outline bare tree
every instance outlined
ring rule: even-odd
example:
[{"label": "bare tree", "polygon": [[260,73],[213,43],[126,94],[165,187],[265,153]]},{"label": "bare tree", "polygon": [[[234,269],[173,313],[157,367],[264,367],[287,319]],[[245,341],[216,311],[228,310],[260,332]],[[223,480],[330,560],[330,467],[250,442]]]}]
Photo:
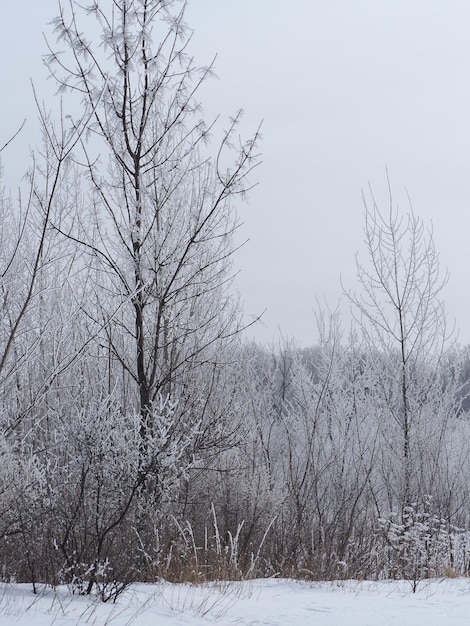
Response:
[{"label": "bare tree", "polygon": [[[185,4],[174,0],[122,0],[118,2],[95,1],[86,11],[70,1],[67,12],[63,6],[54,24],[58,39],[66,48],[64,56],[50,49],[49,66],[62,91],[78,95],[83,112],[90,117],[87,125],[88,139],[81,142],[82,155],[75,157],[88,182],[88,209],[54,226],[87,252],[96,285],[86,315],[102,332],[111,360],[136,384],[141,422],[142,450],[145,456],[145,442],[152,429],[152,408],[161,394],[173,396],[185,404],[179,414],[192,421],[201,419],[204,408],[200,389],[194,389],[193,372],[202,368],[206,370],[203,396],[209,394],[217,368],[223,360],[232,358],[228,346],[241,327],[237,307],[229,291],[231,276],[232,236],[238,224],[232,201],[249,190],[248,176],[256,162],[256,134],[246,142],[237,139],[240,112],[231,121],[212,157],[206,142],[214,127],[202,121],[196,92],[212,73],[212,66],[197,69],[187,52],[190,36],[184,21]],[[85,37],[79,19],[85,15],[87,20],[95,19],[101,31],[101,45],[95,45]]]},{"label": "bare tree", "polygon": [[[40,341],[39,323],[41,302],[46,298],[47,287],[42,279],[53,262],[54,257],[62,254],[57,245],[57,239],[52,228],[52,216],[64,179],[67,175],[70,155],[80,138],[80,130],[62,125],[57,136],[50,120],[40,108],[45,133],[43,148],[31,153],[31,163],[19,192],[16,204],[4,191],[0,191],[0,226],[2,237],[2,249],[0,255],[0,280],[1,306],[0,325],[2,329],[0,344],[0,392],[10,394],[12,414],[7,430],[15,429],[29,409],[30,389],[23,389],[18,373],[22,366],[35,360],[33,355],[38,352]],[[49,138],[55,136],[55,148],[53,152]],[[2,150],[6,148],[22,128],[3,146]],[[17,389],[17,398],[13,400],[11,391]],[[16,402],[21,396],[21,403]]]},{"label": "bare tree", "polygon": [[383,430],[388,440],[388,445],[395,450],[395,434],[389,429],[397,426],[401,441],[398,454],[402,471],[399,501],[406,506],[412,499],[413,437],[422,421],[427,400],[439,382],[441,362],[449,335],[442,293],[449,276],[440,271],[439,256],[435,248],[432,233],[414,213],[410,201],[408,214],[403,217],[394,206],[391,189],[389,184],[389,207],[384,213],[379,209],[371,189],[369,200],[364,196],[365,218],[365,244],[369,259],[367,265],[357,258],[356,263],[360,292],[346,291],[356,319],[365,340],[369,357],[375,366],[381,406],[376,408],[382,415]]}]

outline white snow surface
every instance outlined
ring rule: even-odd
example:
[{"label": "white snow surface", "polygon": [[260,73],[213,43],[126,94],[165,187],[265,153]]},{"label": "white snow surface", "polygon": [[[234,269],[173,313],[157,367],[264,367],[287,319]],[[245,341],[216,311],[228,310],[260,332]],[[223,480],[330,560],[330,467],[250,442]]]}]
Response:
[{"label": "white snow surface", "polygon": [[467,626],[470,622],[470,580],[460,578],[419,582],[417,593],[412,593],[411,584],[405,581],[312,583],[273,579],[194,586],[163,583],[156,585],[135,585],[120,596],[115,604],[102,602],[88,597],[72,596],[66,588],[43,590],[34,596],[30,585],[0,584],[0,625],[5,626],[70,626],[77,624],[100,626],[198,626],[210,624],[246,626],[397,626]]}]

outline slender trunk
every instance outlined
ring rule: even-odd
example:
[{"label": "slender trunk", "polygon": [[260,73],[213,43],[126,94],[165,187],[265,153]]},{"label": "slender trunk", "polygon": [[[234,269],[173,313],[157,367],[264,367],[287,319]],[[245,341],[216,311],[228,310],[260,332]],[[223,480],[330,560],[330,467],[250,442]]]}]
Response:
[{"label": "slender trunk", "polygon": [[411,499],[411,454],[410,439],[411,435],[410,430],[410,417],[408,395],[408,385],[407,360],[405,330],[405,326],[403,318],[403,313],[400,309],[399,314],[401,338],[400,344],[401,352],[401,396],[403,427],[403,465],[404,479],[403,506],[409,506]]}]

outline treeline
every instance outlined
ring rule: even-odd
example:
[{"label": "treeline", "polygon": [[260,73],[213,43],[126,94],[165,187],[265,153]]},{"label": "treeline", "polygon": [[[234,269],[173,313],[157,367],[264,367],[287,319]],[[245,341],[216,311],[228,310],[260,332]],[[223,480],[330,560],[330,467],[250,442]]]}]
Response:
[{"label": "treeline", "polygon": [[[206,391],[208,370],[198,369],[184,384],[192,386],[191,399],[180,395],[178,403],[162,396],[153,408],[152,437],[147,439],[145,480],[141,479],[142,457],[139,413],[123,402],[122,369],[115,361],[111,373],[98,355],[86,354],[46,392],[41,389],[41,374],[27,363],[16,373],[17,389],[10,389],[9,399],[26,388],[31,399],[42,396],[29,417],[14,412],[4,393],[0,505],[3,579],[70,585],[74,592],[89,593],[97,588],[106,600],[134,580],[196,581],[263,576],[295,576],[309,579],[399,577],[415,579],[453,574],[466,575],[470,566],[469,519],[470,496],[469,419],[462,406],[463,375],[470,362],[467,350],[455,350],[437,375],[422,364],[423,376],[434,381],[426,396],[418,398],[409,435],[409,475],[403,453],[403,423],[395,420],[393,402],[400,402],[383,385],[384,372],[393,379],[398,363],[384,361],[383,355],[364,353],[359,345],[339,339],[336,321],[315,349],[301,350],[288,345],[273,351],[254,344],[240,344]],[[201,389],[203,397],[196,402],[194,396]],[[114,381],[111,395],[108,391],[109,379]]]},{"label": "treeline", "polygon": [[[373,196],[365,200],[365,262],[357,261],[358,292],[345,290],[356,319],[346,333],[336,313],[319,313],[317,346],[304,351],[285,343],[275,350],[243,342],[243,318],[231,289],[237,199],[249,192],[257,155],[258,132],[247,140],[239,139],[239,113],[222,130],[203,121],[196,95],[213,68],[197,68],[187,50],[191,39],[184,21],[185,2],[154,0],[100,0],[85,10],[71,5],[53,22],[59,49],[51,44],[46,62],[62,96],[57,117],[38,107],[43,137],[16,203],[5,190],[0,195],[0,328],[0,560],[3,579],[53,585],[68,584],[75,593],[98,593],[111,600],[131,581],[194,581],[261,576],[340,577],[407,577],[415,582],[432,575],[468,574],[469,457],[467,452],[470,363],[467,351],[451,344],[441,294],[448,277],[441,275],[432,236],[411,210],[403,218],[393,206],[381,213]],[[89,21],[96,20],[103,36],[95,43],[85,37]],[[7,141],[1,153],[7,160],[11,142]]]}]

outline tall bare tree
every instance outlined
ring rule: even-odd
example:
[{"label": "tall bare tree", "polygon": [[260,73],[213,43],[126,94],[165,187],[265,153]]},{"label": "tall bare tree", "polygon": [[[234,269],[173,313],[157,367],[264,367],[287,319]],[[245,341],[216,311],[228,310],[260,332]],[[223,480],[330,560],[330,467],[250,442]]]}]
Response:
[{"label": "tall bare tree", "polygon": [[390,429],[397,426],[401,441],[398,454],[402,470],[399,500],[406,506],[412,499],[413,433],[417,431],[426,401],[438,383],[441,363],[449,333],[442,293],[449,276],[440,270],[439,257],[434,244],[432,233],[414,213],[410,202],[408,215],[403,215],[394,207],[391,189],[389,184],[389,207],[384,211],[380,211],[371,189],[369,200],[364,195],[365,219],[365,242],[369,263],[356,262],[357,275],[360,291],[346,292],[365,340],[369,357],[376,363],[377,384],[380,389],[383,430],[387,435],[391,448],[396,450],[395,435]]},{"label": "tall bare tree", "polygon": [[[152,428],[152,408],[161,394],[174,397],[182,404],[185,419],[200,420],[221,361],[231,358],[229,344],[240,328],[239,312],[229,291],[231,279],[232,236],[238,224],[232,201],[249,190],[248,176],[256,162],[255,146],[258,134],[243,142],[237,136],[241,113],[237,114],[223,133],[212,157],[207,141],[214,128],[203,121],[196,96],[199,88],[212,75],[212,66],[198,69],[187,51],[190,35],[184,21],[186,3],[175,0],[98,0],[85,10],[74,2],[62,7],[54,23],[59,42],[66,48],[63,55],[50,48],[49,67],[61,90],[77,95],[82,112],[88,114],[87,137],[81,143],[82,155],[76,157],[88,183],[88,209],[55,226],[59,231],[85,249],[95,276],[94,297],[85,314],[102,330],[111,359],[137,386],[143,448]],[[84,33],[93,29],[92,17],[101,31],[90,41]],[[194,383],[194,371],[205,370],[205,374]]]}]

